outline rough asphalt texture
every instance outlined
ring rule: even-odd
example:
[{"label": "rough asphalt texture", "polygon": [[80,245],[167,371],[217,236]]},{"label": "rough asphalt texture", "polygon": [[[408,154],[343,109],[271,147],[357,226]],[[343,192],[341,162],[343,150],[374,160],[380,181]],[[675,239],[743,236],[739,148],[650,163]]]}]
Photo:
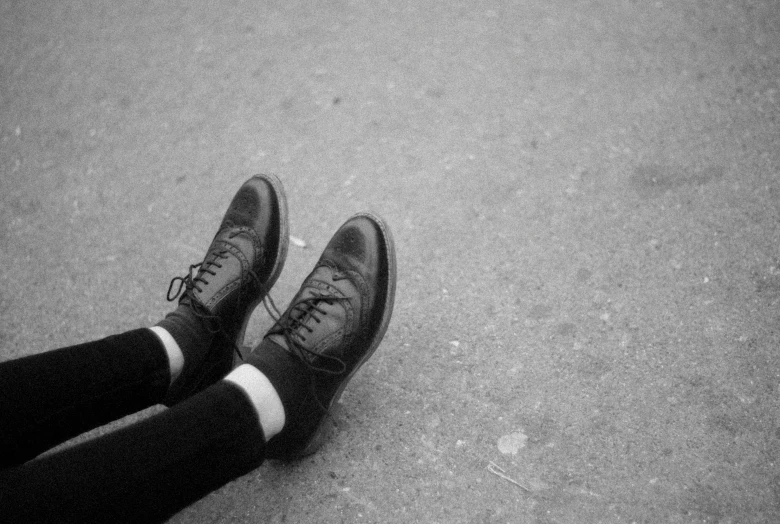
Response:
[{"label": "rough asphalt texture", "polygon": [[[352,213],[370,208],[392,224],[398,249],[399,280],[394,318],[381,348],[350,384],[339,407],[337,431],[317,455],[295,464],[269,463],[184,510],[172,522],[757,523],[780,522],[780,8],[774,0],[392,2],[15,2],[3,0],[0,7],[0,347],[4,360],[151,324],[172,307],[163,299],[170,278],[201,258],[236,187],[254,172],[278,173],[289,195],[292,234],[309,244],[293,248],[273,296],[286,305],[335,229]],[[268,325],[267,314],[256,312],[249,341],[258,342]]]}]

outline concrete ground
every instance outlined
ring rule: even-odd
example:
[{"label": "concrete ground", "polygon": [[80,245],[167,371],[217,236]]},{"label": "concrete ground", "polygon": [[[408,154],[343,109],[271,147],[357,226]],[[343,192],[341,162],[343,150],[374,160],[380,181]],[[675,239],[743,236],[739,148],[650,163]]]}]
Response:
[{"label": "concrete ground", "polygon": [[[295,464],[271,463],[225,486],[176,516],[172,522],[759,523],[780,521],[780,48],[780,9],[774,0],[584,0],[365,2],[154,2],[1,0],[0,11],[0,348],[3,360],[151,324],[172,307],[163,299],[170,279],[201,258],[236,187],[254,172],[274,172],[282,179],[289,197],[291,232],[308,246],[292,248],[273,297],[286,305],[335,229],[352,213],[369,208],[385,216],[395,231],[399,271],[395,315],[380,350],[350,384],[339,407],[338,429],[319,454]],[[269,323],[259,310],[251,324],[250,341],[259,341]]]}]

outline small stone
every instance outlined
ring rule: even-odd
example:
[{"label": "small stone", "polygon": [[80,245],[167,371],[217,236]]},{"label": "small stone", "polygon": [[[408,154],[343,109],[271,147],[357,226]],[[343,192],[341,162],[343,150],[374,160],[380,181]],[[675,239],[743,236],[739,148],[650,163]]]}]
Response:
[{"label": "small stone", "polygon": [[297,247],[304,249],[308,246],[307,245],[306,241],[297,237],[290,235],[289,239],[291,243]]},{"label": "small stone", "polygon": [[519,430],[517,431],[500,437],[497,444],[499,451],[503,454],[509,454],[516,455],[520,449],[525,447],[528,438],[529,437]]}]

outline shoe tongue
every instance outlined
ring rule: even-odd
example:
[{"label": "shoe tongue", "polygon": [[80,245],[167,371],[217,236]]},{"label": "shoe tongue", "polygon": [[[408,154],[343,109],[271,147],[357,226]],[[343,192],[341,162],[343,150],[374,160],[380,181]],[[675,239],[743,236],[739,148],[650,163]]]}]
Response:
[{"label": "shoe tongue", "polygon": [[263,339],[262,343],[262,347],[269,346],[277,350],[280,350],[286,352],[290,352],[289,348],[287,347],[287,343],[283,335],[274,333],[271,333]]},{"label": "shoe tongue", "polygon": [[[316,269],[307,281],[307,285],[296,299],[297,304],[290,313],[291,319],[290,323],[294,333],[292,341],[308,349],[317,348],[318,353],[324,350],[323,341],[327,347],[339,344],[344,335],[347,324],[347,311],[343,301],[356,291],[349,279],[334,279],[333,269],[321,267]],[[281,332],[275,332],[268,336],[282,347],[287,348],[289,344]],[[340,333],[342,336],[333,336]]]},{"label": "shoe tongue", "polygon": [[[252,268],[260,254],[255,252],[255,248],[252,238],[247,234],[239,234],[231,238],[229,229],[223,229],[213,243],[212,247],[200,268],[198,275],[203,281],[208,282],[208,286],[201,285],[203,292],[196,292],[196,296],[205,304],[209,305],[215,291],[223,289],[233,280],[242,280],[245,276],[245,271]],[[236,256],[235,251],[240,251],[249,262],[250,267],[246,268],[242,265],[242,261]],[[217,273],[212,275],[206,269]],[[217,256],[217,253],[222,253],[222,256]]]},{"label": "shoe tongue", "polygon": [[222,294],[216,295],[217,292],[224,289],[233,281],[237,280],[240,282],[244,277],[244,270],[239,259],[228,250],[223,257],[215,257],[213,250],[204,261],[198,273],[199,284],[194,292],[196,297],[205,305],[210,308],[214,306],[214,302],[218,301],[223,296]]}]

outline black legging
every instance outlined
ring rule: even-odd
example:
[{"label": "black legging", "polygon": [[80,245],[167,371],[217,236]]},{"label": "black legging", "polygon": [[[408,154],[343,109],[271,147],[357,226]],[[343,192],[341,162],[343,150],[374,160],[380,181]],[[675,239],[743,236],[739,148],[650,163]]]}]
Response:
[{"label": "black legging", "polygon": [[223,380],[170,409],[113,432],[49,455],[35,458],[39,454],[79,434],[162,401],[169,383],[169,365],[162,342],[148,329],[140,329],[92,342],[0,363],[0,522],[147,522],[163,520],[223,484],[254,469],[264,461],[265,440],[253,407],[241,388]]}]

